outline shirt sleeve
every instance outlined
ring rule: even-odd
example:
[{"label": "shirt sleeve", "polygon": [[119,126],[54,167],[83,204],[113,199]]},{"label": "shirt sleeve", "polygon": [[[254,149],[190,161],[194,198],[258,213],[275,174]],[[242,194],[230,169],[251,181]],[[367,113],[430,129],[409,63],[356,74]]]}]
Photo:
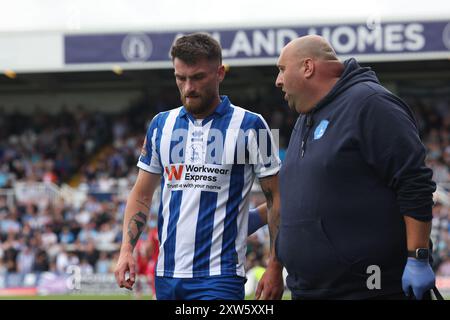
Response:
[{"label": "shirt sleeve", "polygon": [[266,122],[262,116],[258,115],[256,119],[251,132],[248,137],[248,150],[250,162],[253,166],[254,174],[255,172],[257,178],[261,178],[277,174],[280,170],[281,162],[279,156],[278,141],[276,141]]},{"label": "shirt sleeve", "polygon": [[377,93],[369,97],[361,108],[359,114],[356,128],[361,148],[362,156],[384,182],[396,192],[400,213],[422,221],[430,221],[432,217],[433,195],[437,185],[432,181],[432,170],[425,165],[426,150],[420,139],[419,134],[414,117],[409,107],[402,101],[393,95]]},{"label": "shirt sleeve", "polygon": [[163,170],[161,165],[157,141],[158,131],[158,114],[151,121],[146,134],[137,165],[139,168],[151,173],[158,174],[162,174]]}]

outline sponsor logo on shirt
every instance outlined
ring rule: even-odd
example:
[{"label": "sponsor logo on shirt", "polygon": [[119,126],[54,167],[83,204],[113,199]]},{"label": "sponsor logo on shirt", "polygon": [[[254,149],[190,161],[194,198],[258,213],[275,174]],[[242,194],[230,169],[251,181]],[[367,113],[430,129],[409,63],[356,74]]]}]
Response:
[{"label": "sponsor logo on shirt", "polygon": [[222,186],[229,177],[231,170],[230,166],[224,167],[220,166],[208,165],[184,164],[177,164],[175,165],[165,166],[165,170],[167,185],[168,188],[173,189],[189,189],[194,188],[199,189],[220,190]]}]

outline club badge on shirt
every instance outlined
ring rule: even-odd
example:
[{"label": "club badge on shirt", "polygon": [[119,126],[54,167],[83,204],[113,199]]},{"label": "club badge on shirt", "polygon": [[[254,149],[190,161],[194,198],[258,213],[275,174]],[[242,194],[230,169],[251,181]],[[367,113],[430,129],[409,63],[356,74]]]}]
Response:
[{"label": "club badge on shirt", "polygon": [[326,130],[329,123],[329,121],[327,120],[322,120],[316,128],[314,132],[314,140],[317,140],[321,138],[324,134]]}]

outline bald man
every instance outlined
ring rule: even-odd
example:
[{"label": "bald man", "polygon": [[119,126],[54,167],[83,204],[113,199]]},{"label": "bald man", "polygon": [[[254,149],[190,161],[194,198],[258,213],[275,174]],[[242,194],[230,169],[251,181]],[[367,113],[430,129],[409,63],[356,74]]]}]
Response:
[{"label": "bald man", "polygon": [[435,278],[429,263],[429,239],[431,224],[432,195],[436,188],[431,171],[424,163],[426,152],[420,139],[413,113],[403,101],[383,87],[371,69],[360,67],[354,58],[340,62],[331,46],[324,38],[317,36],[305,36],[292,41],[283,48],[277,64],[279,71],[275,85],[281,89],[290,108],[299,113],[280,174],[281,218],[279,233],[276,244],[277,256],[288,271],[287,283],[294,299],[404,299],[408,295],[421,299],[434,287]]}]

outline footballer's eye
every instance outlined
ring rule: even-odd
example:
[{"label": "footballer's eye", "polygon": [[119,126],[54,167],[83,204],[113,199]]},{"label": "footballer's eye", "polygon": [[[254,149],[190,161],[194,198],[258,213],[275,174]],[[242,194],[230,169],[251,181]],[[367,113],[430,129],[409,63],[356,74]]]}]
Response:
[{"label": "footballer's eye", "polygon": [[193,80],[203,80],[201,79],[205,78],[206,75],[202,73],[203,74],[197,74],[192,77]]},{"label": "footballer's eye", "polygon": [[184,76],[179,75],[175,75],[176,80],[179,81],[186,81],[186,77]]}]

